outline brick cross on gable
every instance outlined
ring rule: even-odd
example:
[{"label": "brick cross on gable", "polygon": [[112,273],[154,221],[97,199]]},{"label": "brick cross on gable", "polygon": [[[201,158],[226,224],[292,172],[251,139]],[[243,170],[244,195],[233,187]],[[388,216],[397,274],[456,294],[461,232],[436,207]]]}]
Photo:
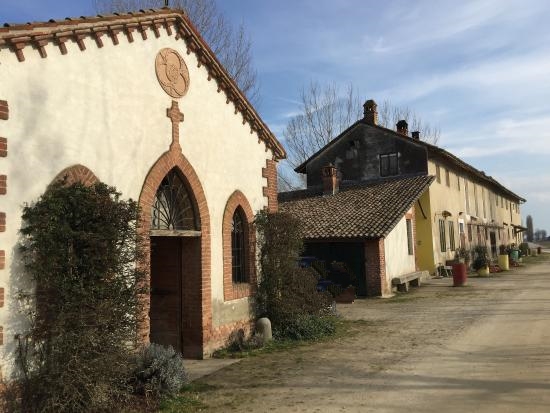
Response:
[{"label": "brick cross on gable", "polygon": [[179,107],[177,102],[173,100],[171,107],[166,110],[167,117],[171,119],[172,125],[172,141],[170,145],[170,150],[182,150],[179,142],[179,123],[183,122],[184,118],[184,114],[180,112]]}]

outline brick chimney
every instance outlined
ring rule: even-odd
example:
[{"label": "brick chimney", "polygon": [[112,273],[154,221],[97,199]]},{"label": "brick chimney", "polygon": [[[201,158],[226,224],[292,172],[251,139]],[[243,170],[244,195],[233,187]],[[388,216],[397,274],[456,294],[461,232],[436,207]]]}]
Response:
[{"label": "brick chimney", "polygon": [[333,195],[339,192],[339,185],[337,169],[334,165],[330,164],[322,168],[323,195]]},{"label": "brick chimney", "polygon": [[396,125],[397,132],[405,136],[408,136],[408,125],[406,121],[404,120],[399,120]]},{"label": "brick chimney", "polygon": [[414,131],[410,134],[412,135],[412,139],[416,140],[420,140],[420,132],[418,131]]},{"label": "brick chimney", "polygon": [[367,124],[374,125],[378,125],[378,120],[377,105],[375,101],[371,99],[370,99],[365,102],[363,106],[364,110],[364,120]]}]

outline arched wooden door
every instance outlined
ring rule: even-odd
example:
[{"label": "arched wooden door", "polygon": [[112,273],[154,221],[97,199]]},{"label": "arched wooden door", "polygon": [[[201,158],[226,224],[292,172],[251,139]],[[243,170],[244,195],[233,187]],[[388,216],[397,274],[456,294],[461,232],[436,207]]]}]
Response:
[{"label": "arched wooden door", "polygon": [[154,343],[171,346],[185,356],[189,349],[197,346],[196,340],[200,340],[200,330],[201,326],[200,313],[196,309],[196,297],[200,297],[201,279],[201,241],[200,222],[195,199],[181,173],[175,167],[164,178],[158,188],[151,208],[150,253],[151,270],[150,341]]}]

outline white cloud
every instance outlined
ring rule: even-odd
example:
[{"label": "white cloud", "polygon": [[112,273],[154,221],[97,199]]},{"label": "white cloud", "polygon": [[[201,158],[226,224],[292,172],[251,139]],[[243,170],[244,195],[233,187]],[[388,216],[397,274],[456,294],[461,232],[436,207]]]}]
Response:
[{"label": "white cloud", "polygon": [[519,155],[523,154],[550,155],[550,116],[533,117],[519,120],[506,118],[491,122],[461,138],[457,132],[451,138],[446,140],[452,142],[452,152],[460,157],[473,158],[485,157],[489,158],[507,153]]}]

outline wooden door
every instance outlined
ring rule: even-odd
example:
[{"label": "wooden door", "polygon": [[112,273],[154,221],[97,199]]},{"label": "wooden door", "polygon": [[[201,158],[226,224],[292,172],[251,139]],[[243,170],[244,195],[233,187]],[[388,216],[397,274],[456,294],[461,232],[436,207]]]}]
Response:
[{"label": "wooden door", "polygon": [[178,352],[183,352],[182,343],[182,246],[181,239],[177,237],[151,237],[151,275],[150,338],[151,342],[173,347]]}]

